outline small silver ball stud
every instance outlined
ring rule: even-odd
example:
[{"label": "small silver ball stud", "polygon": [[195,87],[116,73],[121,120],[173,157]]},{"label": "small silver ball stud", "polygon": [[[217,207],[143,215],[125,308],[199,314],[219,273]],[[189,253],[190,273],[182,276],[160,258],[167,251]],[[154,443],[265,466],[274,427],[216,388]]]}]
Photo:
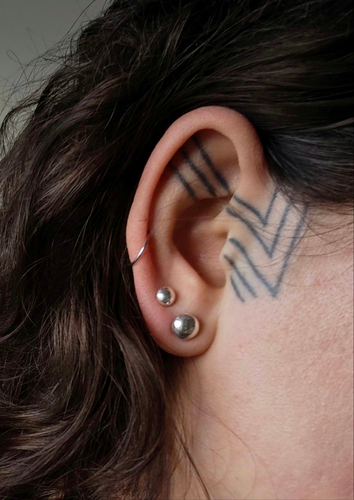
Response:
[{"label": "small silver ball stud", "polygon": [[199,330],[199,322],[197,318],[188,314],[184,314],[179,316],[173,321],[172,326],[172,330],[175,335],[179,338],[183,340],[188,340],[196,336]]},{"label": "small silver ball stud", "polygon": [[169,287],[166,286],[159,289],[156,294],[156,298],[159,303],[163,306],[168,306],[172,305],[175,301],[176,297],[174,290]]}]

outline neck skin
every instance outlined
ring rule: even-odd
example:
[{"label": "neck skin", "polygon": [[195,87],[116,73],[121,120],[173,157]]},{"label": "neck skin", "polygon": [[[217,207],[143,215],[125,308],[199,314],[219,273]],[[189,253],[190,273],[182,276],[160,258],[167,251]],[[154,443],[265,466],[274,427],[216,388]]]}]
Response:
[{"label": "neck skin", "polygon": [[[259,292],[259,299],[242,304],[236,301],[230,286],[226,289],[215,341],[205,353],[197,357],[183,359],[184,377],[178,389],[179,405],[184,414],[183,426],[189,449],[212,499],[246,499],[250,500],[277,499],[333,499],[350,500],[353,493],[353,239],[343,237],[347,229],[320,235],[316,230],[309,231],[299,246],[296,260],[289,269],[277,300]],[[187,460],[183,457],[173,476],[171,500],[208,498],[192,469],[190,477],[186,471]],[[319,231],[323,233],[327,230],[322,226]],[[346,224],[343,217],[338,224]]]}]

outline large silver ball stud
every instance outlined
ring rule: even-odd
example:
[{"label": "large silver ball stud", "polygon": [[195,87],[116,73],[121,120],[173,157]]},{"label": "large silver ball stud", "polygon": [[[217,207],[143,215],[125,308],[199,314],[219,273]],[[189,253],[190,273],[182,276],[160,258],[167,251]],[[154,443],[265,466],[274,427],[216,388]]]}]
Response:
[{"label": "large silver ball stud", "polygon": [[172,330],[175,335],[182,340],[186,339],[188,340],[196,336],[199,330],[199,322],[197,318],[191,315],[184,314],[179,316],[173,321],[172,326]]},{"label": "large silver ball stud", "polygon": [[163,306],[168,306],[172,305],[175,301],[176,297],[174,290],[169,287],[166,286],[159,289],[156,294],[156,298],[159,303]]}]

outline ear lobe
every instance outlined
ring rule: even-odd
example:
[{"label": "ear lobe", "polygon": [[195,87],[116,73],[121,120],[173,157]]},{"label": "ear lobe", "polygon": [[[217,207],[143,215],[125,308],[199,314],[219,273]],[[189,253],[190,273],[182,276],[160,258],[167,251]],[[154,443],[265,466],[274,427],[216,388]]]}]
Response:
[{"label": "ear lobe", "polygon": [[[201,354],[211,345],[215,334],[220,305],[226,281],[225,266],[220,257],[227,240],[231,225],[235,225],[235,220],[227,215],[226,208],[236,189],[245,195],[248,191],[252,196],[265,189],[263,182],[265,178],[262,147],[252,125],[240,114],[227,108],[209,107],[192,111],[175,122],[165,134],[153,152],[147,164],[136,193],[127,224],[127,242],[130,259],[134,259],[145,241],[148,230],[151,235],[146,251],[133,268],[135,287],[142,313],[149,329],[158,344],[167,351],[180,356],[191,356]],[[200,333],[188,342],[182,341],[171,333],[171,325],[176,316],[187,313],[196,316],[200,323]],[[162,308],[155,299],[156,291],[163,286],[168,286],[176,290],[177,300],[171,307]]]}]

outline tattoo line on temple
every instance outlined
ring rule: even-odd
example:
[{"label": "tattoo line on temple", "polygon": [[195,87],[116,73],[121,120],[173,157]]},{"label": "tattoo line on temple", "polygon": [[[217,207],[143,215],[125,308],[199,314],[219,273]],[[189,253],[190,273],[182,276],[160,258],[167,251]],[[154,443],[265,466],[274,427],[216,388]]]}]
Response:
[{"label": "tattoo line on temple", "polygon": [[[234,238],[230,238],[229,242],[238,249],[245,257],[247,262],[260,282],[266,287],[273,298],[277,297],[286,270],[289,264],[290,257],[293,252],[307,213],[308,207],[306,206],[302,217],[294,233],[279,275],[274,284],[268,281],[265,276],[261,273],[250,257],[242,244]],[[279,242],[284,227],[288,216],[292,206],[289,203],[285,208],[277,228],[276,233],[270,246],[250,221],[236,211],[235,208],[229,207],[226,210],[228,214],[244,223],[259,243],[269,258],[272,258]],[[233,199],[257,216],[263,227],[267,227],[278,193],[275,189],[265,216],[253,206],[240,198],[234,194]],[[216,197],[217,195],[216,191],[205,175],[195,164],[183,148],[180,150],[189,167],[197,176],[211,196]],[[223,188],[230,192],[228,183],[217,170],[195,134],[193,139],[201,153],[203,159]],[[232,267],[235,274],[240,280],[243,285],[255,299],[259,296],[257,294],[244,276],[243,276],[233,260],[225,254],[224,257]],[[199,201],[194,190],[181,173],[170,163],[170,166],[178,179],[193,199]],[[237,297],[242,302],[246,302],[237,286],[234,277],[230,276],[231,285]]]},{"label": "tattoo line on temple", "polygon": [[[195,173],[206,189],[211,196],[218,197],[217,188],[213,186],[204,173],[193,161],[184,149],[180,147],[180,151],[190,169]],[[198,148],[205,163],[211,171],[216,179],[223,188],[230,194],[230,189],[226,180],[216,168],[205,149],[196,135],[192,136],[195,143]],[[180,172],[170,164],[178,179],[194,200],[199,201],[194,191],[190,185]]]},{"label": "tattoo line on temple", "polygon": [[213,187],[208,180],[204,174],[195,164],[183,148],[180,149],[181,153],[189,166],[196,174],[207,190],[211,196],[212,196],[216,197],[216,193]]},{"label": "tattoo line on temple", "polygon": [[224,255],[224,257],[229,263],[233,268],[237,275],[240,279],[241,281],[248,290],[252,296],[256,298],[257,296],[256,292],[253,289],[249,284],[246,279],[241,273],[237,267],[234,261],[231,259],[226,255]]},{"label": "tattoo line on temple", "polygon": [[[245,224],[255,237],[269,257],[272,257],[278,242],[282,230],[285,224],[286,219],[290,211],[291,206],[288,204],[283,213],[281,220],[279,224],[274,238],[272,243],[270,247],[267,246],[266,241],[260,234],[254,226],[246,219],[242,215],[238,214],[235,210],[228,207],[227,209],[227,213],[235,218],[237,218]],[[268,213],[266,219],[268,219]],[[267,221],[266,225],[269,223]]]},{"label": "tattoo line on temple", "polygon": [[260,211],[234,194],[233,197],[237,202],[251,211],[257,216],[265,227],[268,223],[268,219],[272,210],[275,200],[278,194],[279,193],[275,190],[273,194],[273,196],[265,216],[262,215]]},{"label": "tattoo line on temple", "polygon": [[230,193],[230,189],[228,184],[226,180],[221,174],[215,167],[208,154],[204,148],[196,134],[194,136],[193,134],[193,139],[201,154],[205,162],[210,169],[214,175],[216,179],[227,192]]},{"label": "tattoo line on temple", "polygon": [[[308,208],[309,207],[305,206],[303,215],[295,230],[280,272],[274,284],[270,283],[266,278],[259,270],[248,254],[248,253],[242,244],[234,238],[230,238],[229,241],[234,246],[243,254],[247,262],[253,271],[255,275],[270,293],[273,298],[277,297],[286,270],[289,264],[290,258],[294,250],[297,241],[304,224],[304,220],[307,214]],[[228,256],[224,254],[224,258],[227,260],[248,290],[250,286],[246,279],[242,275],[242,280],[233,260]],[[236,286],[235,283],[231,275],[231,283],[237,297],[243,302],[245,302]],[[277,233],[280,234],[279,228],[284,224],[287,214],[289,210],[289,205],[286,206],[282,219],[279,225]],[[263,246],[268,256],[271,258],[280,236],[274,239],[275,243],[270,254],[267,248]]]},{"label": "tattoo line on temple", "polygon": [[241,295],[235,282],[232,276],[230,277],[232,278],[230,278],[232,286],[237,296],[241,301],[241,302],[245,302],[245,300]]},{"label": "tattoo line on temple", "polygon": [[172,169],[179,180],[194,200],[194,201],[198,201],[198,199],[194,191],[190,185],[179,171],[170,163],[169,164],[170,168]]}]

